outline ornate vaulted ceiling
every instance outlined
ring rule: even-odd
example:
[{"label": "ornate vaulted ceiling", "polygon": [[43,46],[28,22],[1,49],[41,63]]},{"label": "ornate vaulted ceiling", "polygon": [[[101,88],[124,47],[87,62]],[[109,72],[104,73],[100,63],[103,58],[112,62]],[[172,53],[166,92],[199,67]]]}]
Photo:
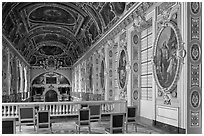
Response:
[{"label": "ornate vaulted ceiling", "polygon": [[63,67],[70,66],[78,60],[99,38],[105,32],[122,16],[127,9],[127,3],[121,2],[114,2],[116,3],[108,2],[92,2],[82,3],[78,2],[76,3],[72,2],[62,3],[34,3],[30,2],[18,3],[2,3],[2,12],[3,34],[12,42],[15,47],[20,53],[32,66],[36,66],[45,65],[45,61],[46,62],[50,60],[55,63]]}]

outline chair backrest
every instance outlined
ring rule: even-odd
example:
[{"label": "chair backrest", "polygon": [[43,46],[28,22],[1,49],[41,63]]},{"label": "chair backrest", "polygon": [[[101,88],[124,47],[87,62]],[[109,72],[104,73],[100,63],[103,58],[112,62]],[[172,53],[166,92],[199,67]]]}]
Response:
[{"label": "chair backrest", "polygon": [[15,118],[13,119],[2,119],[2,134],[15,134],[16,132],[16,125]]},{"label": "chair backrest", "polygon": [[24,106],[26,107],[19,107],[19,118],[20,122],[22,120],[33,120],[34,122],[35,115],[35,111],[34,107],[30,107]]},{"label": "chair backrest", "polygon": [[90,112],[90,116],[101,116],[101,105],[89,105]]},{"label": "chair backrest", "polygon": [[37,114],[37,122],[40,124],[44,123],[48,123],[49,125],[50,121],[50,112],[47,110],[43,111],[38,111]]},{"label": "chair backrest", "polygon": [[86,104],[81,104],[81,109],[86,108],[88,108],[88,105]]},{"label": "chair backrest", "polygon": [[111,128],[110,126],[111,133],[124,133],[124,113],[114,113],[112,114],[111,115]]},{"label": "chair backrest", "polygon": [[50,111],[48,110],[39,110],[41,111],[37,111],[37,133],[39,129],[50,129],[51,128],[50,119]]},{"label": "chair backrest", "polygon": [[89,124],[90,120],[90,109],[88,108],[84,109],[79,109],[79,116],[78,121],[81,122],[88,122]]},{"label": "chair backrest", "polygon": [[127,117],[130,118],[136,117],[136,107],[130,106],[128,107],[127,108]]},{"label": "chair backrest", "polygon": [[101,121],[101,105],[99,104],[97,105],[89,105],[90,113],[90,121],[92,122],[97,121]]}]

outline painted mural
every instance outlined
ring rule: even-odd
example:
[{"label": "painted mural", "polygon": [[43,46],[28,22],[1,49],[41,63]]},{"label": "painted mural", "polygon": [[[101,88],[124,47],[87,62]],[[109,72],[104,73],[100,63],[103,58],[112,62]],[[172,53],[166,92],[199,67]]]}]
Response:
[{"label": "painted mural", "polygon": [[119,80],[119,84],[121,88],[124,88],[125,87],[126,79],[126,74],[127,76],[126,69],[126,55],[124,50],[122,50],[120,55],[119,62],[118,72]]},{"label": "painted mural", "polygon": [[154,74],[158,87],[164,91],[167,91],[172,92],[173,90],[176,86],[177,80],[178,80],[182,62],[184,57],[186,53],[181,42],[181,38],[180,33],[176,25],[172,22],[166,22],[160,30],[156,39],[155,44],[156,49],[154,51]]},{"label": "painted mural", "polygon": [[104,61],[102,61],[101,64],[101,71],[100,76],[101,84],[101,88],[105,89],[104,88],[105,86],[104,85],[104,78],[105,80],[104,75]]},{"label": "painted mural", "polygon": [[155,58],[156,60],[156,72],[158,79],[158,80],[162,87],[166,88],[166,87],[170,86],[174,79],[176,73],[176,69],[178,64],[178,61],[176,57],[176,52],[178,48],[178,44],[174,30],[170,27],[166,27],[161,34],[161,36],[158,41],[157,49]]}]

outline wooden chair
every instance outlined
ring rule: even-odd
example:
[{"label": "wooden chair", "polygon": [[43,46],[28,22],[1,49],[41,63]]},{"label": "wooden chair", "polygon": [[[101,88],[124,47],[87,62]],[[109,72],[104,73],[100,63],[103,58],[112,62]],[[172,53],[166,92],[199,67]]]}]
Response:
[{"label": "wooden chair", "polygon": [[14,118],[7,118],[9,119],[5,118],[5,120],[3,117],[2,122],[2,134],[16,134],[16,119]]},{"label": "wooden chair", "polygon": [[21,131],[21,126],[24,125],[34,125],[34,132],[35,130],[35,123],[36,125],[35,120],[35,111],[34,107],[30,107],[26,106],[24,107],[19,107],[19,131]]},{"label": "wooden chair", "polygon": [[90,113],[90,122],[100,121],[99,122],[100,124],[101,120],[101,105],[99,104],[97,105],[89,105]]},{"label": "wooden chair", "polygon": [[126,133],[128,133],[128,125],[132,124],[135,125],[135,130],[137,133],[137,127],[136,112],[136,107],[134,106],[128,106],[127,109],[126,119],[125,123],[126,129]]},{"label": "wooden chair", "polygon": [[80,128],[83,127],[88,127],[89,129],[89,133],[91,133],[90,122],[90,109],[88,108],[84,109],[79,109],[79,114],[78,121],[76,121],[76,129],[79,133],[80,135]]},{"label": "wooden chair", "polygon": [[41,111],[37,111],[37,134],[40,128],[41,129],[48,129],[50,132],[51,134],[52,130],[52,126],[50,125],[52,125],[50,121],[50,111],[47,110],[43,111],[45,110]]},{"label": "wooden chair", "polygon": [[81,104],[81,109],[85,109],[89,107],[88,106],[87,104]]},{"label": "wooden chair", "polygon": [[110,126],[109,128],[105,128],[105,132],[111,134],[117,134],[122,133],[123,135],[124,131],[124,115],[125,117],[124,113],[113,113],[109,116],[111,116],[110,119]]}]

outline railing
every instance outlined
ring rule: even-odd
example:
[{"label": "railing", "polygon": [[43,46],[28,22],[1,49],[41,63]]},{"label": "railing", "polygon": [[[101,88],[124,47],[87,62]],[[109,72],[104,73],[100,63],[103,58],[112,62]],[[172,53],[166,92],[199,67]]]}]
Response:
[{"label": "railing", "polygon": [[33,106],[37,109],[35,110],[49,110],[51,114],[51,116],[67,116],[78,115],[78,109],[82,108],[81,107],[81,104],[86,105],[97,104],[101,104],[101,108],[102,114],[109,114],[115,112],[125,112],[126,110],[126,101],[121,101],[121,100],[119,101],[85,101],[67,102],[40,102],[14,103],[2,103],[2,117],[5,118],[18,118],[18,111],[19,107],[26,106]]}]

